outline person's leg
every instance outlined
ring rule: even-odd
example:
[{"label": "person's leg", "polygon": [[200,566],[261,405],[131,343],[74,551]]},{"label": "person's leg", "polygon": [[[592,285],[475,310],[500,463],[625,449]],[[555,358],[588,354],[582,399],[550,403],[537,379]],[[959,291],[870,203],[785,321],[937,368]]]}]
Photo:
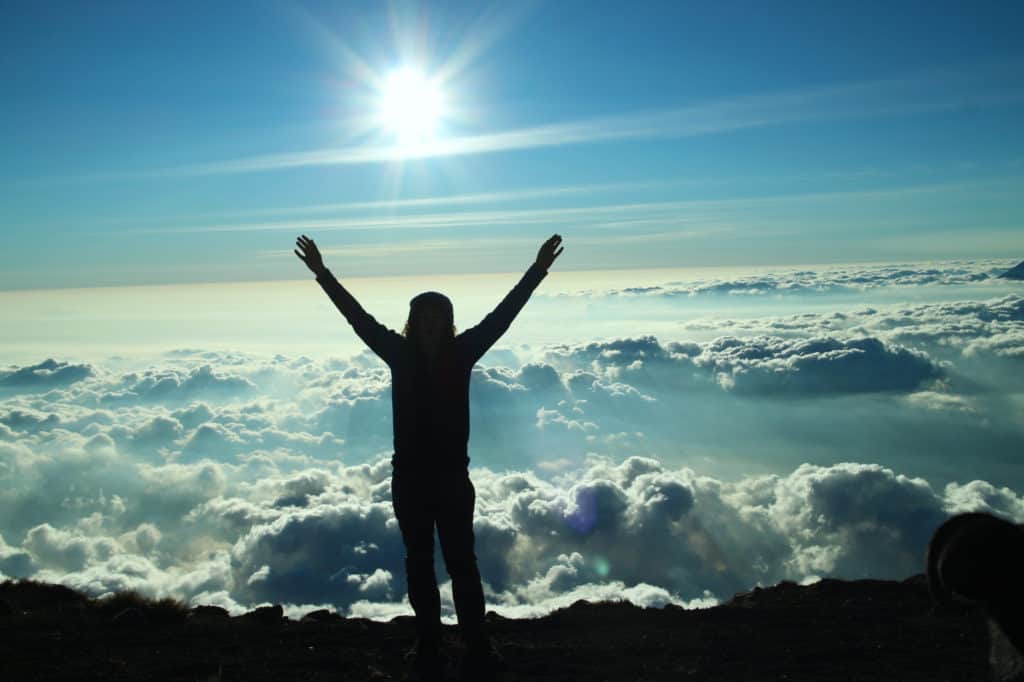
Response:
[{"label": "person's leg", "polygon": [[447,570],[452,580],[453,596],[461,633],[469,646],[487,645],[488,641],[484,627],[485,605],[481,579],[474,550],[473,515],[475,503],[475,491],[467,473],[457,472],[452,474],[453,478],[444,482],[445,494],[440,496],[437,520],[438,535]]},{"label": "person's leg", "polygon": [[396,472],[392,478],[392,503],[402,536],[406,552],[405,562],[409,600],[416,616],[417,634],[422,645],[437,645],[440,640],[440,597],[434,567],[433,539],[436,508],[432,501],[436,496],[413,476],[403,477]]}]

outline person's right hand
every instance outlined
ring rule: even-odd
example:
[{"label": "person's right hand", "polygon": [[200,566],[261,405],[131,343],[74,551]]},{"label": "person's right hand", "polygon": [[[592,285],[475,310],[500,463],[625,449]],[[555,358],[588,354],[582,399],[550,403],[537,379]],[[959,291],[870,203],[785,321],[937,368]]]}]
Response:
[{"label": "person's right hand", "polygon": [[[313,273],[319,276],[325,269],[321,255],[314,241],[302,234],[296,241],[299,248],[295,250],[296,255],[302,260]],[[300,253],[300,248],[304,253]]]}]

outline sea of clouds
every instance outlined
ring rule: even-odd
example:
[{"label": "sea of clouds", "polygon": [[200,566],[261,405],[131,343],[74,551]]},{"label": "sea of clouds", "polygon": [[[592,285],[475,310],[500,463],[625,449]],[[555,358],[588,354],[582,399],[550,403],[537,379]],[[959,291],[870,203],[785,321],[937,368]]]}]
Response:
[{"label": "sea of clouds", "polygon": [[[579,292],[577,299],[726,298],[742,294],[799,297],[878,288],[886,296],[835,299],[836,309],[781,315],[717,315],[681,318],[671,338],[654,337],[632,322],[616,338],[582,338],[563,343],[496,347],[475,370],[472,389],[472,476],[477,492],[475,531],[489,607],[509,616],[533,616],[584,599],[625,598],[642,605],[708,606],[753,586],[826,577],[899,579],[922,571],[925,546],[935,527],[951,513],[984,509],[1024,523],[1024,388],[1024,293],[992,276],[1003,269],[985,261],[920,267],[868,266],[714,282],[677,282],[635,290]],[[391,407],[388,369],[369,353],[334,358],[177,348],[144,360],[43,358],[35,363],[0,367],[0,575],[58,582],[98,595],[123,588],[241,611],[261,603],[282,603],[291,616],[324,606],[345,614],[381,618],[411,612],[404,597],[403,547],[390,504]],[[940,286],[950,300],[921,302],[893,290],[915,291]],[[453,615],[449,585],[442,589],[447,616]]]}]

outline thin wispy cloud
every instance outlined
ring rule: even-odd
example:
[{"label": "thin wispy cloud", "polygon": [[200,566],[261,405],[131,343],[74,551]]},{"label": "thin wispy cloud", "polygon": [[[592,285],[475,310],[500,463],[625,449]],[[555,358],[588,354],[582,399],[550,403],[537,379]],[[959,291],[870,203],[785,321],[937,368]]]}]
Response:
[{"label": "thin wispy cloud", "polygon": [[644,189],[679,183],[667,181],[645,181],[563,186],[559,187],[539,187],[496,192],[485,192],[429,197],[351,202],[340,202],[287,207],[247,210],[206,214],[198,217],[235,217],[261,215],[307,214],[381,209],[388,210],[401,210],[437,206],[452,206],[482,204],[496,204],[536,199],[593,194],[604,192]]},{"label": "thin wispy cloud", "polygon": [[[426,229],[505,225],[558,224],[585,224],[592,227],[618,227],[670,220],[679,223],[725,216],[758,208],[800,203],[837,201],[851,198],[878,199],[908,195],[947,192],[993,186],[992,181],[939,183],[884,189],[788,194],[741,198],[638,202],[586,206],[429,213],[411,213],[400,215],[311,218],[298,218],[274,221],[145,228],[109,232],[123,234],[240,232],[308,230],[331,231],[359,230]],[[1018,189],[1024,178],[1000,178],[995,184],[1008,184],[1011,189]],[[482,203],[484,195],[476,195]]]},{"label": "thin wispy cloud", "polygon": [[[505,251],[517,249],[529,249],[538,243],[535,237],[492,237],[480,238],[404,240],[400,242],[375,243],[332,247],[320,247],[323,256],[345,258],[394,256],[404,254],[422,254],[430,252],[443,253],[448,256],[461,253],[475,254],[485,249],[493,251]],[[733,225],[703,225],[684,230],[675,229],[670,231],[609,235],[575,236],[572,243],[577,247],[590,246],[601,246],[674,241],[730,232],[736,229]],[[270,249],[254,252],[254,257],[264,259],[275,260],[292,253],[291,249]],[[682,221],[652,221],[646,222],[645,227],[660,226],[682,227]]]},{"label": "thin wispy cloud", "polygon": [[480,154],[622,140],[698,136],[773,125],[847,118],[909,115],[962,108],[989,107],[1024,100],[1024,89],[1008,90],[999,78],[1022,66],[1016,61],[964,69],[931,70],[897,78],[730,98],[682,108],[564,122],[489,133],[455,136],[415,145],[368,145],[253,156],[237,159],[185,166],[167,171],[173,175],[197,175],[243,173],[305,167],[393,162],[409,159]]},{"label": "thin wispy cloud", "polygon": [[[407,198],[400,198],[365,201],[336,202],[248,209],[242,208],[219,211],[201,212],[188,216],[187,221],[241,220],[248,217],[269,216],[295,216],[317,214],[364,212],[375,213],[380,211],[397,212],[433,207],[518,203],[538,199],[549,199],[628,191],[646,190],[667,187],[678,187],[701,184],[711,184],[711,180],[677,179],[602,183],[545,187],[528,187],[523,189]],[[130,233],[149,232],[181,232],[183,219],[164,216],[142,215],[114,220],[80,220],[77,224],[87,227],[111,228],[121,226],[131,226]],[[206,228],[187,227],[186,231],[205,231]],[[120,234],[128,231],[119,230],[113,233]]]}]

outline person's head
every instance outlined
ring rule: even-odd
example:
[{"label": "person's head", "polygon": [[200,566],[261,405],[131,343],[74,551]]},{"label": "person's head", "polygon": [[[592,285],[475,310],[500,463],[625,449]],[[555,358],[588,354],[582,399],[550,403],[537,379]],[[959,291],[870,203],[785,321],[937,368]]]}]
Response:
[{"label": "person's head", "polygon": [[454,339],[455,331],[453,320],[453,307],[451,301],[445,296],[437,292],[424,292],[410,300],[410,313],[403,332],[405,337],[410,339],[426,352],[432,353],[444,344]]}]

